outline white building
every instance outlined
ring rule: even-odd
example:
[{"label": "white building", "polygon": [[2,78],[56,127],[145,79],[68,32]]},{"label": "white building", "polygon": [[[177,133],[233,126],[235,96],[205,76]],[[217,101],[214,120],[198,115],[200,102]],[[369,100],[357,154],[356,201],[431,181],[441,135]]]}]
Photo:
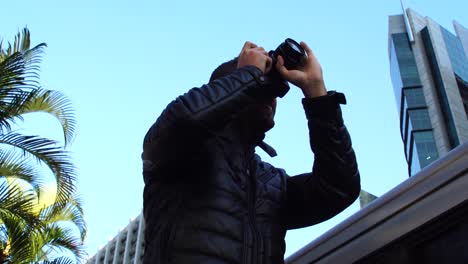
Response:
[{"label": "white building", "polygon": [[144,222],[143,215],[141,214],[134,219],[105,246],[98,251],[94,256],[87,260],[86,264],[137,264],[142,263],[144,246]]}]

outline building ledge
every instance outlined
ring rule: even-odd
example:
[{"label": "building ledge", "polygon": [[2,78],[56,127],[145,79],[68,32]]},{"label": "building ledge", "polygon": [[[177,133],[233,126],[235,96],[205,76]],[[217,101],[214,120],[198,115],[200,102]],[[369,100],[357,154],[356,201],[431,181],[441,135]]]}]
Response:
[{"label": "building ledge", "polygon": [[[468,143],[459,146],[412,177],[403,182],[318,238],[286,259],[286,263],[290,264],[311,263],[374,263],[363,261],[370,256],[378,254],[382,255],[385,248],[396,243],[407,243],[404,237],[413,237],[424,228],[434,225],[449,212],[462,211],[468,208],[468,156]],[[428,240],[427,235],[425,239],[420,241],[419,245]],[[467,221],[462,221],[467,225]]]}]

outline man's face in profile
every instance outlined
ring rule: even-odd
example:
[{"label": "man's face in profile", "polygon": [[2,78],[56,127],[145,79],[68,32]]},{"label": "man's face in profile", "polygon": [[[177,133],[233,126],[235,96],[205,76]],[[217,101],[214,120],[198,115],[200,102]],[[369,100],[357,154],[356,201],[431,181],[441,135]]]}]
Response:
[{"label": "man's face in profile", "polygon": [[242,112],[240,116],[247,122],[248,126],[252,128],[252,130],[262,133],[266,132],[274,127],[275,121],[274,123],[274,118],[276,110],[276,103],[277,103],[276,99],[272,99],[271,101],[258,103],[249,106]]},{"label": "man's face in profile", "polygon": [[[240,116],[248,125],[253,130],[257,132],[263,133],[269,130],[274,127],[274,114],[275,116],[277,102],[275,97],[275,99],[266,100],[249,106],[241,112]],[[229,61],[222,64],[215,69],[211,75],[210,82],[227,75],[233,72],[237,69],[237,58]]]}]

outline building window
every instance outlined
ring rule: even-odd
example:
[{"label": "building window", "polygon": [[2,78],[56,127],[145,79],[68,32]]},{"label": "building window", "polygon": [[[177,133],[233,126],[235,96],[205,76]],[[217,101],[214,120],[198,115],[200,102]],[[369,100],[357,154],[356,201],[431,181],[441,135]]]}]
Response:
[{"label": "building window", "polygon": [[400,121],[402,118],[402,114],[406,111],[403,107],[404,99],[403,89],[418,87],[422,86],[414,57],[413,51],[407,35],[406,33],[398,33],[396,34],[392,34],[390,38],[390,70],[393,87],[397,104],[397,108],[400,114]]},{"label": "building window", "polygon": [[409,135],[413,130],[427,129],[431,129],[431,125],[427,109],[422,108],[426,108],[426,104],[423,92],[422,87],[411,87],[402,89],[403,99],[403,105],[401,119],[401,132],[403,141],[405,148],[405,154],[408,162],[410,152]]},{"label": "building window", "polygon": [[447,48],[447,52],[449,56],[453,71],[457,75],[461,77],[461,79],[468,80],[468,59],[466,55],[464,50],[463,45],[459,38],[441,26],[441,30],[444,41]]},{"label": "building window", "polygon": [[408,110],[408,113],[411,121],[412,127],[415,130],[421,130],[430,129],[432,128],[428,111],[426,108],[422,108],[424,109],[414,109]]},{"label": "building window", "polygon": [[414,141],[416,146],[418,158],[419,159],[420,167],[423,168],[430,164],[438,158],[438,152],[435,143],[432,130],[427,131],[419,131],[413,133]]},{"label": "building window", "polygon": [[408,88],[404,89],[404,94],[407,104],[409,108],[418,107],[424,107],[427,105],[426,104],[423,92],[422,87],[418,87],[414,88]]},{"label": "building window", "polygon": [[[405,124],[405,136],[404,140],[405,152],[406,157],[408,162],[410,163],[411,161],[410,157],[413,146],[412,130],[413,130],[411,122],[409,122],[409,118],[407,118]],[[408,115],[408,114],[409,113],[405,114]]]},{"label": "building window", "polygon": [[456,76],[456,79],[459,90],[462,100],[467,118],[468,118],[468,82],[463,80],[463,79],[458,76]]},{"label": "building window", "polygon": [[409,166],[408,171],[409,169],[409,175],[412,176],[418,172],[419,172],[421,168],[417,152],[417,149],[414,143],[414,139],[412,135],[409,144],[410,145],[409,152],[410,153],[409,158],[409,163],[408,161]]},{"label": "building window", "polygon": [[408,139],[408,121],[407,104],[405,99],[404,101],[402,113],[400,117],[400,129],[401,135],[405,145],[406,146]]}]

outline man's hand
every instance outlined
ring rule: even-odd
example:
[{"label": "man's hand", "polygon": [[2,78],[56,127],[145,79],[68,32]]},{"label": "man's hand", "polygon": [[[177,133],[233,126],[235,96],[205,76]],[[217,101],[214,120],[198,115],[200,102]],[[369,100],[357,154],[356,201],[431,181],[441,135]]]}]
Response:
[{"label": "man's hand", "polygon": [[301,69],[297,70],[288,70],[284,65],[284,59],[280,56],[278,56],[278,62],[276,63],[276,67],[279,72],[284,79],[292,83],[297,86],[302,90],[305,97],[315,97],[322,96],[327,94],[326,89],[323,78],[322,70],[320,65],[309,46],[304,42],[299,43],[304,49],[308,56],[306,63]]},{"label": "man's hand", "polygon": [[263,47],[259,47],[255,44],[251,42],[247,41],[244,45],[242,49],[238,58],[238,63],[237,68],[240,68],[249,65],[255,66],[261,70],[264,74],[270,71],[272,63],[272,59],[270,58],[268,54]]}]

